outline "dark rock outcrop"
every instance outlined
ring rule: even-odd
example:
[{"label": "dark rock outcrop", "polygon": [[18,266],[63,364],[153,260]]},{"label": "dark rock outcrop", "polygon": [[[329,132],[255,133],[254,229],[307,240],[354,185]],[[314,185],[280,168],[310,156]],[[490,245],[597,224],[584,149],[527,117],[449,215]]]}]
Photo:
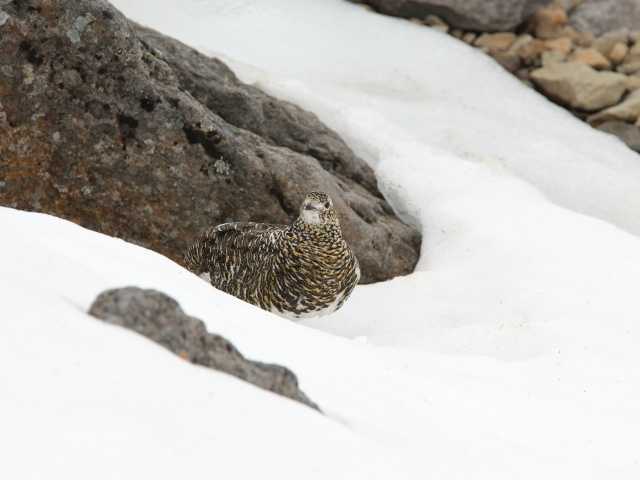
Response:
[{"label": "dark rock outcrop", "polygon": [[151,248],[180,262],[188,246],[206,227],[230,221],[290,223],[307,192],[322,189],[333,198],[346,240],[354,249],[361,264],[363,284],[410,273],[419,257],[420,235],[397,218],[379,193],[371,169],[351,152],[335,133],[323,126],[313,114],[242,84],[222,63],[199,54],[176,41],[133,25],[105,0],[23,0],[6,2],[0,9],[3,22],[0,59],[0,125],[0,205],[52,214],[75,222],[83,226]]},{"label": "dark rock outcrop", "polygon": [[548,5],[551,0],[365,0],[363,3],[371,6],[381,13],[398,17],[423,19],[428,15],[435,15],[441,18],[451,27],[460,29],[485,32],[509,30],[513,29],[524,21],[531,15]]},{"label": "dark rock outcrop", "polygon": [[204,366],[230,374],[264,389],[295,400],[316,409],[319,407],[299,390],[296,375],[286,368],[278,365],[255,362],[245,359],[231,343],[223,337],[207,332],[203,322],[184,313],[177,302],[163,293],[153,290],[145,290],[135,287],[129,287],[118,289],[108,290],[100,294],[90,307],[89,314],[104,321],[130,329],[151,339],[183,358],[195,364]]}]

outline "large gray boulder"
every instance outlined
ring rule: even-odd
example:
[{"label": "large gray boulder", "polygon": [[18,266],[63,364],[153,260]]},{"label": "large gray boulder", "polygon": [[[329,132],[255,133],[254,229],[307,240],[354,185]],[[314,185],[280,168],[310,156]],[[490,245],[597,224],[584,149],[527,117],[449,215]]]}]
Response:
[{"label": "large gray boulder", "polygon": [[0,63],[0,205],[52,214],[101,232],[151,248],[179,262],[190,244],[209,226],[231,221],[289,223],[297,214],[300,203],[309,191],[324,190],[333,198],[345,236],[361,263],[363,283],[379,281],[412,272],[419,255],[420,233],[400,221],[378,191],[373,171],[347,147],[337,134],[322,124],[315,115],[242,84],[222,62],[201,55],[176,41],[133,25],[106,0],[18,0],[1,3],[0,14],[2,41]]},{"label": "large gray boulder", "polygon": [[584,31],[589,32],[596,36],[599,36],[611,31],[626,27],[630,29],[640,29],[640,0],[584,0],[571,11],[569,18],[569,24],[579,31]]},{"label": "large gray boulder", "polygon": [[160,344],[187,361],[227,373],[267,390],[295,400],[318,410],[318,406],[299,390],[296,376],[288,369],[278,365],[261,363],[248,360],[225,338],[215,334],[208,333],[202,321],[185,314],[174,299],[158,291],[134,287],[106,290],[99,295],[90,307],[89,314],[106,322],[130,329]]},{"label": "large gray boulder", "polygon": [[549,4],[551,0],[367,0],[364,2],[384,14],[408,18],[423,18],[430,14],[439,16],[448,24],[455,28],[485,32],[490,31],[510,31]]}]

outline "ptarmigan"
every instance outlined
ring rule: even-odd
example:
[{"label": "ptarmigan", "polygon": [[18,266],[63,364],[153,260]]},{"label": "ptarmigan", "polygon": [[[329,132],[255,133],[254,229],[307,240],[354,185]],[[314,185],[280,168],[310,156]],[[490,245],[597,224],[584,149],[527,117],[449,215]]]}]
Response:
[{"label": "ptarmigan", "polygon": [[310,192],[303,201],[298,218],[290,225],[276,225],[252,223],[227,223],[207,230],[189,250],[185,258],[186,268],[198,275],[208,273],[213,286],[242,300],[289,319],[298,319],[324,315],[338,310],[349,297],[360,277],[360,269],[355,255],[343,239],[338,219],[330,197],[323,192]]}]

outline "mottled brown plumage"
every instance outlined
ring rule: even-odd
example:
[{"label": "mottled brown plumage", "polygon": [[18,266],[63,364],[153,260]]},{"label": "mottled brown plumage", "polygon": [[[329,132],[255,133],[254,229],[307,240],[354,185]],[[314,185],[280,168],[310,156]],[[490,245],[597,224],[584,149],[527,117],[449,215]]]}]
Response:
[{"label": "mottled brown plumage", "polygon": [[208,273],[213,286],[259,307],[288,318],[301,318],[317,316],[333,312],[340,308],[347,299],[360,278],[360,271],[356,257],[342,237],[340,225],[331,200],[324,192],[310,192],[302,204],[298,218],[290,225],[275,225],[251,223],[228,223],[207,230],[189,250],[185,258],[186,268],[198,275]]}]

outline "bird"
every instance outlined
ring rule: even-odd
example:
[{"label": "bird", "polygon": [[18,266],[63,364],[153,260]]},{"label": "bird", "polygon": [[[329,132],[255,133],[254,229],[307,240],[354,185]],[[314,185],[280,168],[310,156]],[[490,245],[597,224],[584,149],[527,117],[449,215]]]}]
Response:
[{"label": "bird", "polygon": [[226,223],[206,230],[190,248],[185,256],[185,267],[196,275],[208,277],[214,287],[249,303],[288,319],[297,320],[330,314],[342,307],[360,279],[360,270],[357,258],[342,236],[339,220],[330,197],[325,192],[309,192],[301,205],[298,217],[289,225],[280,225],[246,222]]}]

